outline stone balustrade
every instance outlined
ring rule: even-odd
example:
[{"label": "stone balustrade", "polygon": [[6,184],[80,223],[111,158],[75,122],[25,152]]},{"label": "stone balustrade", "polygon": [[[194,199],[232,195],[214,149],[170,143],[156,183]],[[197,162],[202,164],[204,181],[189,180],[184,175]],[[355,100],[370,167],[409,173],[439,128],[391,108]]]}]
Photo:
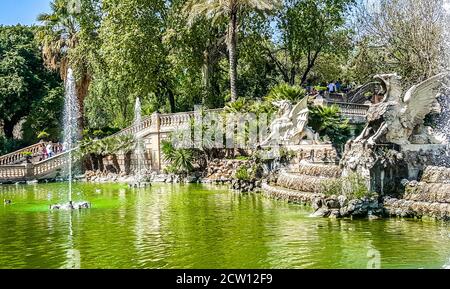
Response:
[{"label": "stone balustrade", "polygon": [[[19,150],[6,155],[0,157],[0,166],[19,164],[25,161],[27,159],[24,155],[25,152],[31,152],[32,154],[32,160],[34,161],[38,161],[42,156],[43,143],[38,143],[33,145]],[[55,154],[56,154],[60,153],[62,148],[61,144],[57,143],[52,143],[52,149]]]},{"label": "stone balustrade", "polygon": [[25,165],[6,165],[4,166],[0,166],[0,180],[13,180],[11,181],[17,180],[21,180],[25,178],[27,173],[27,170]]},{"label": "stone balustrade", "polygon": [[[0,157],[0,181],[10,180],[38,178],[58,169],[62,167],[68,160],[66,153],[61,153],[62,148],[60,144],[53,144],[53,150],[57,155],[51,159],[42,160],[42,143],[39,143],[20,150]],[[109,137],[114,137],[126,135],[133,135],[140,133],[145,136],[150,134],[157,137],[148,142],[152,146],[148,152],[152,159],[152,169],[160,169],[161,165],[160,157],[160,143],[162,136],[166,135],[185,125],[190,124],[193,118],[197,116],[200,111],[187,112],[167,114],[161,114],[155,113],[144,118],[140,124],[131,126],[122,130],[117,133]],[[367,105],[334,102],[327,105],[336,104],[341,108],[342,114],[348,117],[357,117],[364,119],[368,109]],[[23,153],[30,152],[34,155],[31,160],[31,164],[19,164],[25,162],[26,159]],[[202,111],[205,113],[221,113],[224,109],[214,109]]]},{"label": "stone balustrade", "polygon": [[60,154],[54,157],[32,164],[33,168],[33,176],[36,177],[48,174],[48,173],[60,168],[61,168],[69,162],[69,155],[67,151],[66,153]]}]

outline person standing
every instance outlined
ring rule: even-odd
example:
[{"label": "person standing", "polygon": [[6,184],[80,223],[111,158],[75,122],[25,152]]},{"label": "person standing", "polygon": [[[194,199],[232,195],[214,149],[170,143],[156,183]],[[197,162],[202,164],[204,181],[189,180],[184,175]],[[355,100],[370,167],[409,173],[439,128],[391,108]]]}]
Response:
[{"label": "person standing", "polygon": [[46,147],[47,153],[49,158],[53,157],[54,156],[53,147],[51,142],[49,142]]},{"label": "person standing", "polygon": [[340,79],[336,82],[335,86],[336,92],[341,92],[342,86],[342,82]]},{"label": "person standing", "polygon": [[334,80],[332,83],[331,81],[328,85],[328,91],[329,93],[333,93],[336,92],[336,86]]},{"label": "person standing", "polygon": [[40,161],[47,159],[48,155],[45,143],[42,143],[41,148],[41,156]]}]

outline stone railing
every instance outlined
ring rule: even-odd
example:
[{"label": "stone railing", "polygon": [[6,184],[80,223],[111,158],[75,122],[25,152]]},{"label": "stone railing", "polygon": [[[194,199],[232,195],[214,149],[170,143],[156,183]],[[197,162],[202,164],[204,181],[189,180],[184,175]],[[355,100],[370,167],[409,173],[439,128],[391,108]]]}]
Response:
[{"label": "stone railing", "polygon": [[184,113],[166,114],[159,115],[160,121],[160,126],[162,127],[166,127],[175,128],[185,124],[190,123],[191,119],[195,116],[195,112],[182,112]]},{"label": "stone railing", "polygon": [[341,109],[341,113],[345,116],[356,116],[365,117],[369,108],[369,105],[339,102],[326,102],[327,105],[337,105]]},{"label": "stone railing", "polygon": [[37,177],[45,175],[54,171],[62,167],[68,163],[69,161],[69,156],[70,158],[69,152],[65,152],[56,156],[36,163],[30,165],[33,167],[33,175],[28,177]]},{"label": "stone railing", "polygon": [[10,180],[12,181],[17,180],[21,180],[25,178],[27,174],[27,167],[24,165],[3,165],[5,166],[0,166],[0,180]]},{"label": "stone railing", "polygon": [[13,165],[8,165],[0,166],[0,181],[21,181],[38,179],[53,173],[65,165],[69,162],[69,152],[65,152],[52,157],[45,160],[33,163],[28,163]]},{"label": "stone railing", "polygon": [[[17,164],[22,162],[26,159],[24,155],[22,155],[26,152],[31,152],[32,154],[32,159],[34,160],[39,159],[42,155],[42,149],[43,143],[38,143],[33,145],[19,150],[0,157],[0,166]],[[58,143],[53,143],[52,145],[52,149],[55,154],[56,154],[60,153],[61,149],[61,145]]]},{"label": "stone railing", "polygon": [[138,132],[151,127],[152,123],[152,116],[148,116],[143,119],[139,125],[133,125],[122,130],[108,137],[114,137],[126,135],[133,135]]}]

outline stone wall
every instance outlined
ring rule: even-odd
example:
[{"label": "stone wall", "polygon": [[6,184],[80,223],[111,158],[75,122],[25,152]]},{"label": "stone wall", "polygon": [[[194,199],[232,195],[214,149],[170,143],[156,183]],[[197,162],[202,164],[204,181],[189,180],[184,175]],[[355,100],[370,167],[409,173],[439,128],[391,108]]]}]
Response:
[{"label": "stone wall", "polygon": [[206,175],[206,179],[212,181],[217,181],[215,180],[224,181],[231,181],[236,171],[241,165],[245,165],[249,167],[255,163],[247,160],[234,160],[220,159],[216,159],[209,162],[208,165]]},{"label": "stone wall", "polygon": [[327,178],[307,175],[301,175],[286,173],[283,172],[278,176],[276,184],[279,186],[301,192],[318,193],[322,193],[325,187],[326,182],[330,179]]},{"label": "stone wall", "polygon": [[384,200],[384,206],[388,214],[392,216],[411,217],[423,218],[424,217],[429,217],[437,219],[450,220],[450,168],[433,166],[425,168],[423,175],[420,181],[404,181],[405,189],[404,195],[400,198],[394,198],[386,197]]},{"label": "stone wall", "polygon": [[421,179],[423,182],[434,183],[450,183],[450,168],[444,167],[443,167],[430,166],[425,169]]}]

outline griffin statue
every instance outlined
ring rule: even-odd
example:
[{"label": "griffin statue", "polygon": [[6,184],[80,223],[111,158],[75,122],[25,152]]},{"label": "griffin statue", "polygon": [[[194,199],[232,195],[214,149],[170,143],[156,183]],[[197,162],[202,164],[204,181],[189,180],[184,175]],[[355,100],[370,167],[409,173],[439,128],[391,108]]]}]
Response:
[{"label": "griffin statue", "polygon": [[357,143],[366,143],[370,145],[391,143],[400,145],[415,144],[442,144],[445,140],[437,134],[429,127],[424,126],[424,119],[433,109],[437,103],[437,99],[439,95],[438,90],[448,73],[441,73],[422,82],[413,86],[403,95],[403,91],[400,82],[400,77],[395,74],[390,74],[376,75],[374,78],[379,80],[383,88],[384,97],[380,103],[371,105],[368,111],[367,118],[367,125],[359,137],[352,142]]}]

